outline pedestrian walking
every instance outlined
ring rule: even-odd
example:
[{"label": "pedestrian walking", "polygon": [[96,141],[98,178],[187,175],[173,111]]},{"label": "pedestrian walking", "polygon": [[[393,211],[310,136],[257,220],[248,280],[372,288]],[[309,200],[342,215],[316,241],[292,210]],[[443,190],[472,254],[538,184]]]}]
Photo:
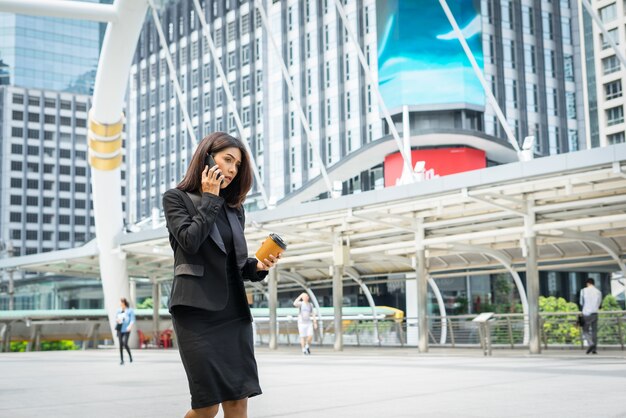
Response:
[{"label": "pedestrian walking", "polygon": [[130,306],[128,300],[125,298],[120,298],[120,307],[117,311],[116,316],[116,328],[119,342],[120,360],[120,365],[124,365],[124,355],[123,350],[126,349],[131,364],[133,361],[132,355],[128,343],[129,337],[135,323],[135,315],[134,311]]},{"label": "pedestrian walking", "polygon": [[583,338],[588,342],[588,348],[585,354],[597,354],[597,338],[598,316],[598,311],[602,302],[602,293],[596,288],[594,279],[590,278],[586,280],[586,287],[581,290],[580,299],[580,305],[582,306],[583,324]]},{"label": "pedestrian walking", "polygon": [[305,291],[296,298],[293,304],[294,306],[299,308],[298,321],[298,329],[300,338],[302,353],[309,356],[311,354],[310,347],[313,337],[314,329],[317,329],[317,319],[316,319],[312,303],[310,303],[310,297]]}]

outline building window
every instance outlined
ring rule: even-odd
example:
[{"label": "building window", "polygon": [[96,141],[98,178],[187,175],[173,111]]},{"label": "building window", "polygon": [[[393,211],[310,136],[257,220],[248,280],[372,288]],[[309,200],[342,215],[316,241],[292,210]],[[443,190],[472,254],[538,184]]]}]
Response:
[{"label": "building window", "polygon": [[296,150],[295,146],[292,146],[290,150],[290,152],[291,172],[294,173],[296,172]]},{"label": "building window", "polygon": [[288,7],[288,29],[289,31],[293,30],[293,9],[290,5],[290,7]]},{"label": "building window", "polygon": [[528,6],[522,6],[522,14],[523,32],[532,35],[534,34],[534,27],[533,8]]},{"label": "building window", "polygon": [[618,79],[618,80],[608,83],[604,85],[605,96],[606,100],[611,100],[622,96],[622,85],[621,80]]},{"label": "building window", "polygon": [[609,145],[612,145],[625,142],[625,134],[623,130],[622,132],[614,133],[616,134],[607,135],[607,140]]},{"label": "building window", "polygon": [[242,35],[248,33],[250,30],[250,18],[249,14],[243,14],[241,17],[241,33]]},{"label": "building window", "polygon": [[230,42],[235,40],[236,36],[236,31],[235,22],[233,21],[227,23],[227,42]]},{"label": "building window", "polygon": [[577,115],[576,108],[576,102],[575,93],[573,92],[567,92],[566,95],[566,107],[567,117],[570,119],[575,119]]},{"label": "building window", "polygon": [[544,33],[544,38],[547,39],[552,40],[553,38],[553,30],[552,13],[542,12],[543,25]]},{"label": "building window", "polygon": [[241,51],[241,57],[242,63],[240,64],[244,65],[248,64],[250,61],[250,47],[247,43],[246,45],[243,45]]},{"label": "building window", "polygon": [[326,156],[327,164],[331,164],[332,162],[332,136],[331,138],[330,136],[326,138]]},{"label": "building window", "polygon": [[607,75],[616,72],[620,70],[620,64],[619,60],[616,55],[613,55],[602,59],[603,73],[605,75]]},{"label": "building window", "polygon": [[330,88],[331,83],[330,82],[330,73],[331,75],[330,68],[330,63],[328,62],[326,62],[325,67],[325,76],[326,88]]},{"label": "building window", "polygon": [[248,107],[244,107],[242,111],[242,122],[244,127],[249,127],[250,125],[250,108]]},{"label": "building window", "polygon": [[540,109],[537,108],[537,86],[536,84],[532,84],[527,87],[526,92],[526,100],[528,103],[528,109],[534,112],[536,112]]},{"label": "building window", "polygon": [[616,3],[613,3],[609,5],[599,9],[599,15],[603,23],[607,23],[613,20],[617,17],[617,10]]},{"label": "building window", "polygon": [[329,27],[330,26],[326,25],[324,27],[324,35],[325,51],[329,51],[330,46],[329,33]]},{"label": "building window", "polygon": [[306,58],[310,58],[311,56],[311,38],[309,33],[306,34],[305,48]]},{"label": "building window", "polygon": [[257,125],[262,123],[263,111],[263,107],[262,102],[257,102],[256,107],[255,105],[256,115],[256,123]]},{"label": "building window", "polygon": [[[610,37],[616,45],[619,45],[619,35],[618,28],[615,28],[607,31]],[[602,50],[609,48],[610,46],[609,40],[605,39],[604,34],[600,34],[601,46]]]},{"label": "building window", "polygon": [[535,47],[532,45],[526,45],[524,49],[525,55],[525,62],[527,72],[536,73],[536,60]]},{"label": "building window", "polygon": [[251,76],[247,75],[242,78],[242,95],[249,95],[250,93],[250,77]]},{"label": "building window", "polygon": [[259,92],[260,92],[262,88],[263,78],[262,72],[259,70],[257,70],[256,75],[256,82],[255,80],[256,87],[256,91]]},{"label": "building window", "polygon": [[606,110],[607,126],[612,126],[618,124],[623,123],[624,119],[624,117],[623,106],[618,106]]},{"label": "building window", "polygon": [[327,124],[331,124],[332,122],[332,116],[331,101],[332,100],[328,99],[326,101],[326,122]]}]

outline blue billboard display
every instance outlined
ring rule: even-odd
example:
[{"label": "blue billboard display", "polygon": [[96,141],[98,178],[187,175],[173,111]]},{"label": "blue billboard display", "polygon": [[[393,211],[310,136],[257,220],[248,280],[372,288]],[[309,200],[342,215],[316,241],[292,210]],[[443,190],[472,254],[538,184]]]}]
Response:
[{"label": "blue billboard display", "polygon": [[[416,106],[427,109],[430,104],[435,108],[483,107],[485,103],[485,95],[481,85],[472,68],[452,27],[438,1],[434,0],[377,0],[378,74],[379,89],[387,107],[396,110],[403,105]],[[482,30],[480,7],[480,0],[448,0],[448,4],[475,57],[480,68],[483,69]]]}]

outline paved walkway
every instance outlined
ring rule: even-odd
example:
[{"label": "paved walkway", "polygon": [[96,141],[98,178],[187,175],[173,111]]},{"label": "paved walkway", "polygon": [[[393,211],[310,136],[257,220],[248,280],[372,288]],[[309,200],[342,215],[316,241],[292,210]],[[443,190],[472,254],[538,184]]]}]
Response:
[{"label": "paved walkway", "polygon": [[[626,417],[626,357],[622,351],[602,352],[596,356],[586,356],[578,351],[549,351],[540,356],[530,356],[524,351],[495,351],[492,358],[483,357],[479,350],[431,350],[430,354],[420,355],[413,349],[364,349],[348,348],[340,354],[327,349],[315,349],[313,355],[305,357],[294,347],[281,347],[276,353],[260,347],[257,352],[263,395],[250,400],[250,418],[295,417],[299,418],[408,417]],[[61,418],[138,417],[182,417],[188,406],[187,382],[176,350],[135,350],[135,363],[118,366],[116,350],[101,349],[74,352],[0,353],[0,417],[57,417]]]}]

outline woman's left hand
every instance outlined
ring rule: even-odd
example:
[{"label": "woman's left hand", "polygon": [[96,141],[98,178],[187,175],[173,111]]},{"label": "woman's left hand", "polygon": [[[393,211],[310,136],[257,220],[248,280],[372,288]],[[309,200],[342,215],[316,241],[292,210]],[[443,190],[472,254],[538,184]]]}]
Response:
[{"label": "woman's left hand", "polygon": [[267,271],[277,263],[280,258],[280,255],[276,257],[270,254],[268,260],[267,258],[262,261],[258,261],[257,264],[257,271]]}]

